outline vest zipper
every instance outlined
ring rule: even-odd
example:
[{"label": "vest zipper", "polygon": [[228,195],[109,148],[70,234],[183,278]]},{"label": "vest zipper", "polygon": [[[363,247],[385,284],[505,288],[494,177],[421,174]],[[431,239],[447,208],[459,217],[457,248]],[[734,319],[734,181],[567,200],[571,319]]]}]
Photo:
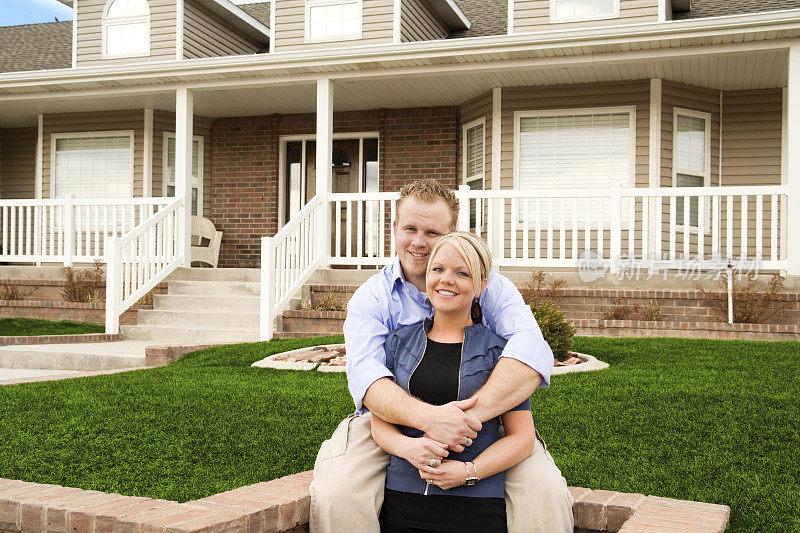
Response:
[{"label": "vest zipper", "polygon": [[463,340],[461,344],[460,361],[459,365],[458,380],[457,401],[462,399],[460,396],[462,377],[463,355],[464,351],[464,346],[467,339],[467,335],[465,330]]}]

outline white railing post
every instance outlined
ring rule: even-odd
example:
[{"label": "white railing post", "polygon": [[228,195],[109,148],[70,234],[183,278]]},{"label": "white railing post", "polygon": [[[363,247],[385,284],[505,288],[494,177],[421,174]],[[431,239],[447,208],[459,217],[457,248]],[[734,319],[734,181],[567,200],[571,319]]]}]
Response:
[{"label": "white railing post", "polygon": [[64,267],[71,267],[73,262],[74,242],[74,233],[73,229],[74,219],[74,211],[73,198],[71,194],[66,194],[64,198],[63,210],[62,210],[64,238]]},{"label": "white railing post", "polygon": [[119,314],[118,309],[122,294],[122,284],[121,241],[119,237],[110,237],[106,243],[107,248],[106,253],[106,288],[105,307],[106,311],[105,324],[105,332],[108,334],[115,334],[119,333]]},{"label": "white railing post", "polygon": [[316,92],[316,194],[322,203],[321,215],[317,222],[318,240],[321,267],[328,266],[331,253],[331,226],[330,207],[328,199],[329,194],[332,189],[332,148],[333,126],[333,107],[334,89],[332,80],[328,78],[317,79]]},{"label": "white railing post", "polygon": [[619,264],[621,252],[621,228],[622,206],[622,190],[621,185],[617,184],[616,186],[612,187],[610,197],[610,248],[609,252],[610,266],[611,273],[617,273],[619,268]]},{"label": "white railing post", "polygon": [[266,341],[271,340],[274,333],[273,329],[275,300],[275,263],[274,259],[275,255],[274,241],[272,237],[262,237],[261,242],[261,276],[260,309],[260,341]]},{"label": "white railing post", "polygon": [[459,213],[457,225],[457,229],[460,231],[469,231],[470,201],[469,195],[470,189],[468,185],[461,184],[456,192],[456,196],[459,203]]}]

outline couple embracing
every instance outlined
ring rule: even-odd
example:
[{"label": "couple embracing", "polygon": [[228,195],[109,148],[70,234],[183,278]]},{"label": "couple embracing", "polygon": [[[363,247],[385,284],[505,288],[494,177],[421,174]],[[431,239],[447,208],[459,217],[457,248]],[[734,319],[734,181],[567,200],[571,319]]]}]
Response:
[{"label": "couple embracing", "polygon": [[419,180],[402,187],[393,228],[397,258],[358,289],[349,303],[345,326],[348,386],[358,410],[339,425],[330,439],[323,443],[316,460],[311,491],[311,532],[362,532],[572,532],[572,498],[563,479],[533,425],[529,397],[538,386],[547,386],[554,358],[531,313],[512,282],[491,268],[491,256],[484,242],[474,234],[453,232],[458,215],[458,202],[453,192],[433,180]]}]

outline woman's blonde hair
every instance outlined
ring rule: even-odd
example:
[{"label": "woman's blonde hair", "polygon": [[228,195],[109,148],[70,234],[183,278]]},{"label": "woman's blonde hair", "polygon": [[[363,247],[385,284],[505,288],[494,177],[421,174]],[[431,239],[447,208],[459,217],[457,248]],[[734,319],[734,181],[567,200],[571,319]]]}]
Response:
[{"label": "woman's blonde hair", "polygon": [[426,276],[432,267],[436,254],[443,245],[448,244],[454,247],[466,262],[471,274],[475,288],[480,287],[482,280],[487,279],[492,266],[491,261],[491,255],[487,245],[481,238],[471,233],[465,232],[454,232],[441,237],[436,243],[431,251],[426,272]]}]

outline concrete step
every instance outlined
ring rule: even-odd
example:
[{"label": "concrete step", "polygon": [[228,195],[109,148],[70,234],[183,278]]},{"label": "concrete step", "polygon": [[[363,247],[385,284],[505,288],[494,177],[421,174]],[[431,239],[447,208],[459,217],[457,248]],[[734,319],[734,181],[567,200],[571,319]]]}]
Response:
[{"label": "concrete step", "polygon": [[380,269],[336,269],[326,268],[324,269],[318,269],[310,278],[310,283],[337,284],[351,284],[360,285],[370,277],[380,271]]},{"label": "concrete step", "polygon": [[211,311],[205,312],[185,310],[153,310],[141,309],[138,313],[137,321],[139,325],[160,325],[183,326],[221,328],[228,327],[259,328],[259,312],[248,313],[218,312]]},{"label": "concrete step", "polygon": [[149,325],[128,325],[120,327],[124,340],[146,340],[152,343],[170,343],[168,342],[199,344],[255,342],[259,340],[259,328],[218,328],[183,326]]},{"label": "concrete step", "polygon": [[231,296],[197,295],[154,295],[154,310],[182,310],[228,312],[259,312],[260,298],[257,296]]},{"label": "concrete step", "polygon": [[256,268],[194,268],[180,267],[169,278],[170,281],[229,281],[252,282],[260,282],[260,269]]},{"label": "concrete step", "polygon": [[107,369],[145,367],[145,347],[152,343],[137,341],[118,341],[116,342],[36,345],[16,345],[0,347],[0,368],[17,368],[58,370],[103,370]]},{"label": "concrete step", "polygon": [[208,295],[231,296],[258,296],[260,293],[260,283],[254,282],[212,281],[171,281],[168,282],[168,294],[173,295]]}]

